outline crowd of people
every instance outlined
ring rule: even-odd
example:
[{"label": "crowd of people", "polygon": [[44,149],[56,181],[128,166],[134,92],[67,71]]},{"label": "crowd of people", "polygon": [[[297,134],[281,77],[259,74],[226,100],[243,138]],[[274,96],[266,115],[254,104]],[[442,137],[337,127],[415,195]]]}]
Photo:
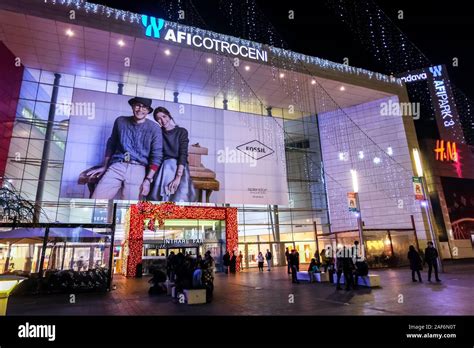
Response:
[{"label": "crowd of people", "polygon": [[214,269],[215,263],[210,251],[207,251],[204,256],[198,255],[194,258],[191,254],[187,254],[170,252],[166,264],[166,275],[161,269],[149,269],[153,276],[150,282],[153,286],[149,289],[151,294],[167,292],[166,281],[173,282],[177,293],[182,293],[184,289],[206,289],[206,302],[211,302],[214,288]]}]

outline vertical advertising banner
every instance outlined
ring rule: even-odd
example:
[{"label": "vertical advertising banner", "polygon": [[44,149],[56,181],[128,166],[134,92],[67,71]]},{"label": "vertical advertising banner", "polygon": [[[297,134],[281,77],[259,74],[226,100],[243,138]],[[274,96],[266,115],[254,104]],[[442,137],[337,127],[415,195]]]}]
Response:
[{"label": "vertical advertising banner", "polygon": [[445,65],[437,65],[425,69],[426,72],[428,85],[436,117],[439,132],[442,139],[449,141],[460,143],[465,143],[465,141],[453,94],[451,89],[450,82]]},{"label": "vertical advertising banner", "polygon": [[419,177],[413,177],[413,187],[416,201],[417,200],[424,200],[423,190],[422,185],[421,178]]},{"label": "vertical advertising banner", "polygon": [[347,195],[348,203],[348,207],[350,212],[358,212],[357,199],[356,197],[357,193],[353,192],[348,192]]}]

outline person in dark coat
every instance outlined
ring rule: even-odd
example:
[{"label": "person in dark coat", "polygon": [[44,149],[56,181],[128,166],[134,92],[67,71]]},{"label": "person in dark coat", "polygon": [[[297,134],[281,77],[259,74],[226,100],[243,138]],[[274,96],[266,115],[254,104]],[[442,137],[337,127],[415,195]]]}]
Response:
[{"label": "person in dark coat", "polygon": [[438,276],[438,266],[437,262],[438,256],[439,256],[436,248],[434,246],[432,241],[428,242],[428,246],[425,250],[425,261],[428,265],[428,281],[431,281],[431,277],[433,268],[434,268],[436,281],[439,282],[441,281]]},{"label": "person in dark coat", "polygon": [[348,291],[354,288],[354,281],[353,272],[355,268],[351,255],[351,250],[344,246],[342,249],[338,249],[336,255],[337,282],[336,290],[342,290],[340,283],[341,275],[344,274],[345,290]]},{"label": "person in dark coat", "polygon": [[415,278],[415,271],[417,275],[419,282],[422,282],[421,273],[420,275],[420,270],[422,270],[422,260],[419,254],[413,245],[410,245],[409,248],[408,256],[407,256],[410,263],[410,268],[412,272],[412,281],[414,282],[418,281]]},{"label": "person in dark coat", "polygon": [[229,269],[230,267],[230,273],[235,274],[236,272],[236,266],[237,258],[235,254],[235,252],[233,252],[233,254],[230,260]]},{"label": "person in dark coat", "polygon": [[223,257],[223,265],[225,273],[228,274],[230,262],[230,255],[228,251],[227,250]]},{"label": "person in dark coat", "polygon": [[290,255],[289,256],[289,261],[291,269],[292,281],[292,283],[299,283],[299,281],[297,279],[297,275],[299,264],[299,257],[296,252],[297,251],[293,249]]},{"label": "person in dark coat", "polygon": [[290,274],[291,274],[291,269],[290,258],[290,254],[289,249],[290,248],[286,247],[285,255],[287,263],[287,273]]}]

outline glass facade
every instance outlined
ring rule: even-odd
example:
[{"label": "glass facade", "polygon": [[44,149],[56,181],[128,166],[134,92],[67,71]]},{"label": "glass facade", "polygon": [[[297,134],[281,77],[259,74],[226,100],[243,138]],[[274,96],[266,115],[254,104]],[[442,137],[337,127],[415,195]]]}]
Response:
[{"label": "glass facade", "polygon": [[[9,185],[25,199],[35,202],[38,192],[38,184],[42,165],[47,168],[43,182],[41,209],[39,217],[41,222],[84,223],[98,223],[106,221],[111,211],[111,202],[97,200],[60,198],[60,186],[71,113],[76,114],[71,108],[71,102],[76,91],[81,89],[118,94],[118,82],[61,74],[57,88],[57,102],[51,105],[54,87],[55,73],[43,70],[25,69],[5,176]],[[244,264],[248,267],[256,266],[255,258],[259,251],[273,250],[275,265],[285,264],[284,253],[286,247],[298,249],[302,262],[308,262],[318,247],[316,236],[330,233],[317,120],[316,115],[304,115],[274,108],[271,115],[283,120],[289,202],[288,206],[260,205],[230,205],[238,208],[239,238],[239,248],[245,256]],[[145,257],[157,257],[163,253],[155,244],[164,239],[189,239],[193,236],[204,236],[203,248],[215,249],[216,257],[221,247],[218,237],[213,241],[206,242],[207,226],[197,220],[194,227],[188,226],[182,231],[166,224],[161,236],[153,236],[152,243],[148,243],[146,232],[144,253]],[[173,91],[148,87],[137,84],[124,84],[122,94],[174,101]],[[222,105],[221,100],[201,96],[197,94],[182,94],[179,103],[215,108]],[[116,253],[120,251],[119,246],[123,236],[126,211],[134,201],[120,201],[118,213],[118,224],[115,237]],[[237,103],[229,102],[228,110],[252,113],[267,117],[267,111],[254,104]],[[48,153],[43,153],[48,125],[53,129]],[[54,111],[54,121],[49,123],[50,113]],[[91,252],[85,253],[85,246],[83,258],[90,258]],[[216,230],[224,231],[226,227],[221,224]],[[78,247],[75,253],[79,255]]]}]

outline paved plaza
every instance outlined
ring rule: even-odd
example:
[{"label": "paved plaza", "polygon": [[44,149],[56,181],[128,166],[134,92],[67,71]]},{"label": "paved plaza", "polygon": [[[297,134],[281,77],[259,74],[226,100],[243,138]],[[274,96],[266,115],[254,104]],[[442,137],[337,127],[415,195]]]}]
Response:
[{"label": "paved plaza", "polygon": [[247,270],[235,275],[216,274],[214,297],[212,303],[201,305],[180,304],[169,296],[162,295],[148,296],[149,277],[128,279],[121,276],[115,276],[113,282],[117,289],[107,293],[76,294],[76,304],[70,304],[68,294],[57,294],[37,296],[14,296],[10,298],[7,315],[474,315],[474,302],[472,298],[472,290],[474,286],[474,260],[445,263],[445,273],[440,275],[442,283],[428,282],[426,272],[422,273],[424,283],[412,283],[410,270],[406,268],[378,270],[371,271],[381,276],[382,287],[376,289],[360,288],[354,291],[337,291],[334,285],[329,283],[308,283],[292,284],[290,276],[286,272],[286,268],[275,268],[271,271],[259,272],[255,270]]}]

